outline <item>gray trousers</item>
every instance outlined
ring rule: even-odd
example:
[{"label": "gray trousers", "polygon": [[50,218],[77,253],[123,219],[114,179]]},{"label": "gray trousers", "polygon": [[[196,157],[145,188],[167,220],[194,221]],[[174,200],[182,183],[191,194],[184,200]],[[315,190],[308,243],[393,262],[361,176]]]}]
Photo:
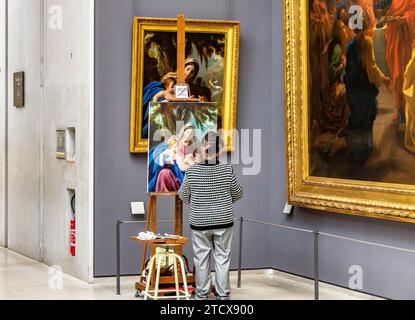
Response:
[{"label": "gray trousers", "polygon": [[211,253],[213,252],[214,263],[215,267],[215,288],[218,296],[223,297],[229,296],[231,291],[229,274],[231,253],[231,245],[233,233],[233,228],[228,228],[226,229],[219,229],[202,231],[192,230],[192,240],[194,255],[194,261],[196,281],[196,298],[205,299],[211,292],[212,283],[211,276]]}]

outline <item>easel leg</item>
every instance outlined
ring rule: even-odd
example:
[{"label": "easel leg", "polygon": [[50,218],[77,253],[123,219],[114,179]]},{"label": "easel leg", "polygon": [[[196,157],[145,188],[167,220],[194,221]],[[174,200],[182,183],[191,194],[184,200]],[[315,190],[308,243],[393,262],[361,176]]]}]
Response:
[{"label": "easel leg", "polygon": [[[151,195],[153,196],[149,196],[154,200],[152,200],[151,219],[151,230],[155,235],[157,232],[157,196]],[[158,246],[152,245],[151,246],[151,256],[154,256],[156,253],[156,247]],[[154,283],[156,275],[154,271],[153,273],[152,282]]]},{"label": "easel leg", "polygon": [[[155,196],[149,196],[153,199],[152,201],[151,220],[151,231],[156,234],[157,232],[157,197]],[[154,255],[155,253],[155,246],[152,246],[152,253],[150,254]]]},{"label": "easel leg", "polygon": [[[154,204],[154,203],[156,200],[157,199],[153,196],[150,196],[149,199],[149,210],[146,223],[146,231],[149,231],[150,223],[151,220],[153,216]],[[147,244],[144,244],[144,248],[143,255],[142,259],[141,270],[144,271],[147,254]]]},{"label": "easel leg", "polygon": [[[175,219],[175,234],[181,236],[183,236],[183,203],[180,198],[177,195],[175,198],[175,213],[174,211]],[[175,249],[175,253],[181,256],[183,253],[182,247],[181,246]]]}]

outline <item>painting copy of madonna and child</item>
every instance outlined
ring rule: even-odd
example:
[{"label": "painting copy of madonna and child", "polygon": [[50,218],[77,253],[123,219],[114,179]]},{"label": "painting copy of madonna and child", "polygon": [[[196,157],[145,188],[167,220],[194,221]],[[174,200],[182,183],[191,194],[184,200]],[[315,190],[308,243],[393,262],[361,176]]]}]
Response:
[{"label": "painting copy of madonna and child", "polygon": [[160,103],[151,103],[149,115],[150,133],[148,163],[148,192],[166,193],[178,191],[183,181],[187,169],[192,166],[202,161],[200,149],[202,141],[209,132],[217,132],[218,128],[218,122],[219,108],[217,103],[187,103],[162,102]]},{"label": "painting copy of madonna and child", "polygon": [[410,185],[415,184],[415,0],[308,0],[309,78],[309,168],[311,176]]}]

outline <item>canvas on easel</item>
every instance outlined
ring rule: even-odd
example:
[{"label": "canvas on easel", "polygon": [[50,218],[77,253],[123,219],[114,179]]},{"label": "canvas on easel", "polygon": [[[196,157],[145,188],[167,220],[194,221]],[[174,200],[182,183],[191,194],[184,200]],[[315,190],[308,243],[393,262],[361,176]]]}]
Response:
[{"label": "canvas on easel", "polygon": [[201,161],[201,144],[204,137],[209,131],[218,131],[219,106],[215,103],[187,102],[164,102],[150,104],[150,111],[149,124],[150,130],[148,164],[148,193],[170,193],[178,191],[183,181],[187,169]]}]

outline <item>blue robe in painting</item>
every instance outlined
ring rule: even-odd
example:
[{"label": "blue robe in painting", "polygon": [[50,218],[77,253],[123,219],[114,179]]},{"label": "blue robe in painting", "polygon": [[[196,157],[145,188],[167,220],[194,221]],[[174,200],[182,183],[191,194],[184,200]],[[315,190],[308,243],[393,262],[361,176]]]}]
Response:
[{"label": "blue robe in painting", "polygon": [[142,103],[143,112],[144,118],[143,116],[142,131],[142,139],[148,139],[149,123],[149,115],[150,109],[149,105],[152,101],[153,97],[160,92],[165,90],[165,89],[162,82],[158,81],[154,82],[152,82],[145,87],[143,93],[143,105]]},{"label": "blue robe in painting", "polygon": [[[156,189],[158,176],[161,170],[166,168],[159,165],[158,157],[165,151],[168,147],[167,143],[163,142],[151,149],[149,153],[148,164],[148,176],[149,174],[148,183],[148,192],[156,192]],[[168,170],[169,168],[182,183],[185,176],[185,172],[182,172],[179,168],[176,161],[174,165],[168,165]]]},{"label": "blue robe in painting", "polygon": [[377,115],[377,97],[379,93],[378,87],[370,83],[367,73],[361,64],[357,47],[356,41],[352,40],[349,44],[347,51],[346,82],[346,91],[347,99],[350,109],[348,128],[346,134],[349,152],[349,156],[357,160],[367,157],[370,153],[373,147],[373,125]]}]

